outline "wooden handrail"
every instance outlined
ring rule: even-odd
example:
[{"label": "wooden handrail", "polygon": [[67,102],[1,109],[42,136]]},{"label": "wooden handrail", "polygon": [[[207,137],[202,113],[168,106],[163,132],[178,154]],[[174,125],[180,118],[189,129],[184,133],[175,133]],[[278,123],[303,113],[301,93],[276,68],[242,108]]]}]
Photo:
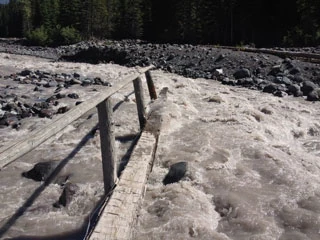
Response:
[{"label": "wooden handrail", "polygon": [[29,152],[51,137],[58,133],[74,121],[80,117],[91,109],[97,106],[108,98],[112,95],[120,90],[136,79],[142,74],[147,72],[154,67],[152,66],[142,68],[138,69],[138,72],[132,75],[128,76],[121,80],[115,83],[112,87],[107,89],[103,92],[95,94],[88,100],[73,108],[66,113],[57,118],[47,125],[42,127],[34,132],[30,135],[20,140],[10,144],[4,146],[0,148],[0,171],[6,166],[15,161],[16,159]]}]

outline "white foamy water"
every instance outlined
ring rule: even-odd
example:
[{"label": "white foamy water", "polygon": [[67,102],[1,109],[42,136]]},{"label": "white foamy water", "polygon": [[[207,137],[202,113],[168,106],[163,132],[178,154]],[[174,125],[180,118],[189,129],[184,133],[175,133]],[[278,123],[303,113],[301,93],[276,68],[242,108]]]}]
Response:
[{"label": "white foamy water", "polygon": [[[145,199],[138,220],[138,225],[134,239],[216,239],[255,240],[278,239],[285,240],[320,239],[320,177],[320,144],[319,103],[311,103],[299,98],[280,98],[248,89],[225,86],[213,81],[201,79],[193,80],[157,71],[153,73],[157,86],[170,88],[162,112],[166,116],[161,133],[154,167],[149,179]],[[182,181],[164,186],[162,182],[170,165],[181,161],[188,161],[189,168],[187,177]]]},{"label": "white foamy water", "polygon": [[[103,196],[104,192],[103,186],[99,131],[94,134],[89,133],[97,124],[98,118],[96,109],[92,109],[52,139],[47,141],[29,153],[18,159],[0,172],[0,239],[14,238],[23,239],[41,239],[47,235],[50,239],[81,239],[86,229],[88,216],[93,213],[95,207]],[[104,80],[114,83],[119,79],[134,72],[136,70],[110,64],[101,64],[97,65],[70,63],[57,63],[32,57],[4,54],[0,54],[0,75],[4,76],[13,73],[18,72],[25,68],[50,72],[69,73],[77,72],[83,76],[94,77],[100,77]],[[138,134],[139,128],[136,106],[134,100],[133,85],[129,85],[112,96],[113,105],[118,107],[114,113],[116,144],[118,159],[122,159],[128,150],[134,138]],[[76,184],[79,188],[70,204],[66,207],[56,208],[52,206],[59,198],[63,189],[57,184],[51,184],[41,191],[42,183],[21,177],[21,173],[30,170],[37,163],[52,160],[65,161],[67,164],[59,175],[63,176],[71,174],[69,181]],[[1,147],[11,141],[16,141],[42,126],[49,123],[60,115],[56,115],[52,119],[42,119],[35,117],[23,119],[19,130],[8,128],[0,129]],[[86,87],[75,85],[68,89],[61,90],[79,94],[80,98],[75,100],[67,98],[60,99],[58,107],[64,105],[73,107],[76,101],[86,101],[95,94],[102,91],[108,87],[94,85]],[[2,79],[0,83],[1,91],[6,91],[7,94],[15,93],[19,96],[26,95],[32,100],[40,98],[33,90],[35,86],[30,84],[19,84],[10,80]],[[47,88],[42,92],[43,100],[53,95],[55,88]],[[12,88],[6,88],[9,84]]]},{"label": "white foamy water", "polygon": [[[280,98],[256,91],[222,85],[218,82],[201,79],[189,79],[159,71],[152,71],[158,93],[163,87],[168,87],[167,99],[161,97],[148,107],[153,122],[161,124],[161,132],[155,162],[147,184],[146,193],[138,219],[133,239],[204,239],[265,240],[272,239],[291,240],[320,239],[320,187],[320,145],[319,102],[311,103],[299,98]],[[22,216],[18,218],[3,237],[31,236],[49,236],[79,229],[102,195],[103,191],[98,132],[93,136],[88,137],[88,141],[70,161],[63,171],[73,173],[70,181],[77,184],[80,188],[71,204],[65,208],[55,209],[51,206],[59,197],[62,191],[59,185],[53,184],[48,186]],[[97,114],[93,111],[64,130],[64,134],[60,135],[19,159],[0,173],[0,229],[41,184],[21,177],[21,172],[29,170],[36,162],[50,160],[61,160],[67,157],[97,122]],[[109,64],[94,65],[71,63],[54,63],[34,58],[0,54],[0,68],[8,71],[8,67],[28,68],[66,72],[76,72],[93,76],[105,77],[110,81],[131,71],[127,68]],[[115,113],[116,132],[119,137],[138,133],[138,124],[134,96],[130,94],[128,102],[125,96],[132,92],[132,86],[128,87],[113,97],[115,104],[123,102]],[[185,160],[189,167],[187,175],[181,182],[164,186],[162,182],[170,165]],[[14,140],[51,120],[37,120],[36,125],[25,122],[19,131],[1,129],[1,135],[7,141]],[[91,95],[90,88],[77,88],[80,97],[87,99]],[[120,158],[126,151],[131,142],[122,143],[117,141]],[[65,239],[78,239],[76,234],[65,234]]]}]

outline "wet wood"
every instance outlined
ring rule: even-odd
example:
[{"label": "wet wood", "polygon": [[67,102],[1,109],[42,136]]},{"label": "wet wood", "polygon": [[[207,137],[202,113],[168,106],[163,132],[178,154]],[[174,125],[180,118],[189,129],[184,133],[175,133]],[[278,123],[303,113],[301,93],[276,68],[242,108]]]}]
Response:
[{"label": "wet wood", "polygon": [[147,82],[149,93],[151,100],[153,100],[157,99],[157,95],[154,84],[151,74],[150,70],[149,72],[148,70],[145,74]]},{"label": "wet wood", "polygon": [[73,108],[66,113],[60,116],[55,119],[49,124],[31,133],[27,136],[20,140],[6,145],[0,148],[0,170],[4,167],[17,159],[21,156],[27,153],[62,130],[67,126],[87,112],[91,109],[95,107],[110,96],[129,84],[135,79],[147,71],[153,68],[153,66],[137,69],[138,72],[131,75],[123,79],[116,82],[111,88],[107,88],[105,92],[98,93],[88,100]]},{"label": "wet wood", "polygon": [[155,149],[156,149],[156,137],[152,134],[147,132],[143,132],[134,150],[129,162],[121,176],[119,181],[107,205],[103,211],[98,222],[89,239],[92,240],[128,240],[132,238],[132,230],[135,224],[140,205],[145,193],[145,187],[152,163]]},{"label": "wet wood", "polygon": [[144,127],[146,122],[146,117],[144,100],[144,96],[143,91],[141,78],[139,77],[133,81],[134,89],[135,93],[136,101],[137,108],[139,121],[141,131]]},{"label": "wet wood", "polygon": [[113,189],[117,175],[116,166],[116,159],[115,140],[113,123],[112,116],[113,111],[111,101],[111,97],[97,105],[99,122],[100,140],[101,150],[104,184],[105,194],[107,194]]}]

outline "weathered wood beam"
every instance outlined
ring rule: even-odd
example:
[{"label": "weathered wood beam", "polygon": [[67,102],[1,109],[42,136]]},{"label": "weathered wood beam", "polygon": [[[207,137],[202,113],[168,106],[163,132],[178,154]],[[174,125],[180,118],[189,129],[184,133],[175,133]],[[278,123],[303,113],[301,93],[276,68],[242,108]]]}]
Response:
[{"label": "weathered wood beam", "polygon": [[98,112],[99,126],[100,138],[101,152],[102,160],[102,164],[104,183],[105,194],[108,194],[114,187],[117,176],[116,165],[117,167],[116,161],[116,157],[115,140],[113,123],[112,116],[113,111],[111,101],[111,97],[97,105]]},{"label": "weathered wood beam", "polygon": [[146,77],[149,93],[151,100],[153,100],[157,99],[157,95],[154,84],[151,74],[151,72],[150,71],[146,71],[145,75]]},{"label": "weathered wood beam", "polygon": [[133,81],[133,82],[136,100],[136,102],[140,127],[141,131],[143,129],[146,123],[146,117],[144,100],[144,96],[143,91],[141,78],[139,77]]},{"label": "weathered wood beam", "polygon": [[147,132],[143,132],[133,152],[129,162],[122,174],[118,183],[108,203],[103,211],[97,224],[88,239],[93,240],[128,240],[132,238],[132,231],[135,225],[140,205],[145,193],[145,187],[150,170],[157,144],[156,137],[151,133]]}]

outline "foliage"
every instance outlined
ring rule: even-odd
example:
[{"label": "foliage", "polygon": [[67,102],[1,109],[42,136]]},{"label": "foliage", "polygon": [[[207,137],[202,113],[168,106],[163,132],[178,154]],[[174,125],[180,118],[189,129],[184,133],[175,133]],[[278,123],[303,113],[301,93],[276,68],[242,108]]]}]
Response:
[{"label": "foliage", "polygon": [[71,27],[67,26],[60,29],[59,34],[60,38],[57,43],[59,44],[66,45],[72,44],[80,41],[81,39],[80,33],[73,27]]},{"label": "foliage", "polygon": [[209,0],[78,0],[11,0],[8,5],[0,5],[0,37],[27,37],[30,41],[48,45],[65,44],[72,43],[81,39],[98,38],[135,38],[140,38],[153,41],[164,42],[174,42],[231,45],[254,43],[258,46],[271,46],[283,44],[290,45],[315,45],[320,44],[320,0],[314,0]]},{"label": "foliage", "polygon": [[29,43],[29,44],[34,45],[45,46],[49,44],[50,42],[49,35],[47,29],[42,25],[41,27],[37,28],[34,30],[28,33],[27,36],[26,36]]}]

